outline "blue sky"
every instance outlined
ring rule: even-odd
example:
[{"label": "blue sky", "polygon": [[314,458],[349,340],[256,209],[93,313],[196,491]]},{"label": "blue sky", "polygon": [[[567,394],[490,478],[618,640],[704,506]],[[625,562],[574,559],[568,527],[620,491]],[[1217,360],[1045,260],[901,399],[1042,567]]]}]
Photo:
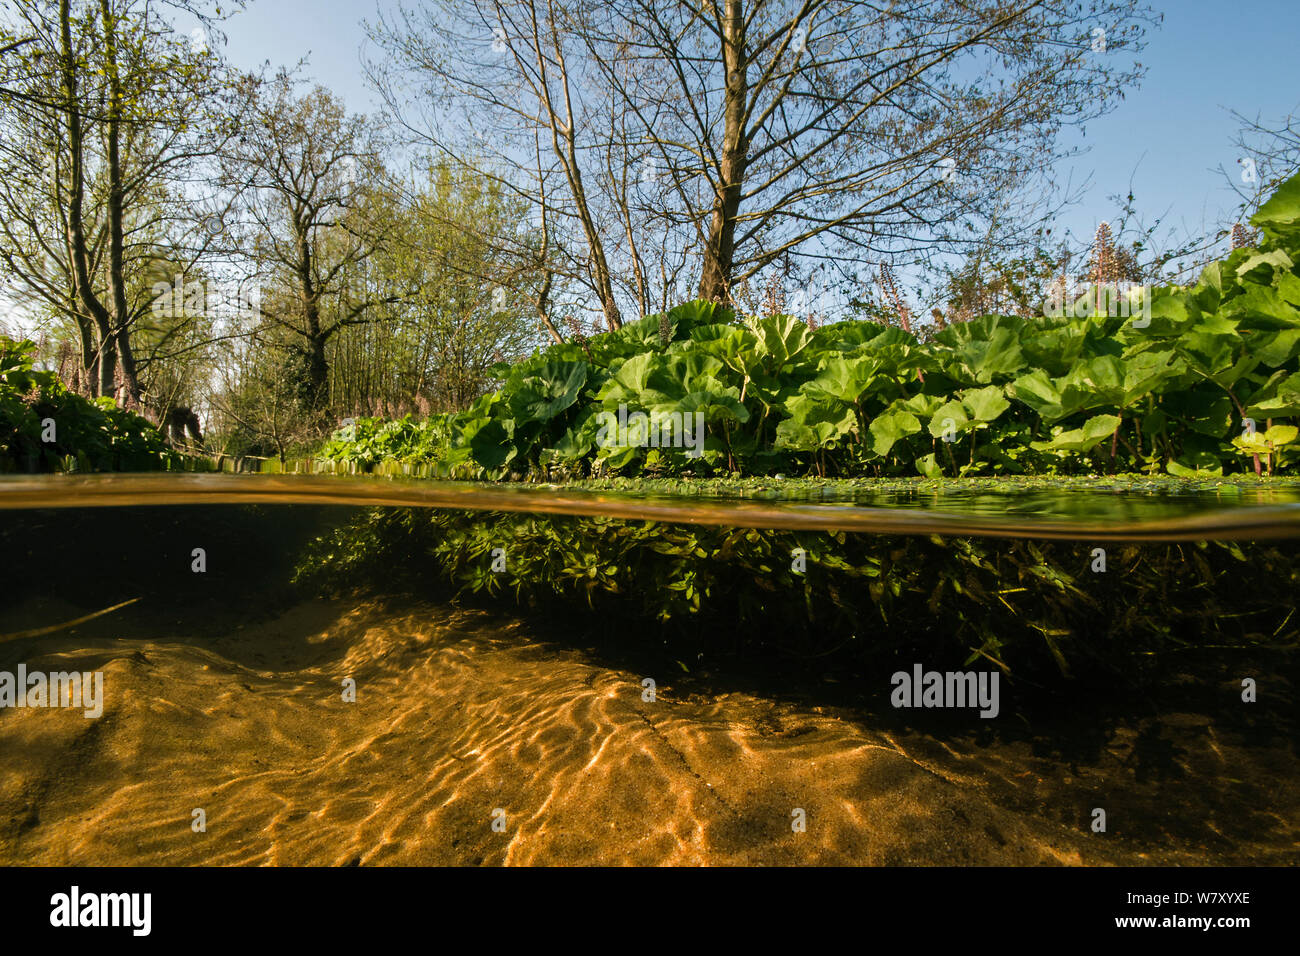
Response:
[{"label": "blue sky", "polygon": [[[1081,142],[1091,150],[1060,171],[1077,183],[1092,178],[1083,201],[1063,215],[1060,226],[1079,236],[1090,237],[1097,223],[1116,214],[1107,197],[1129,193],[1130,179],[1144,220],[1197,233],[1212,227],[1235,207],[1235,198],[1215,167],[1236,168],[1237,153],[1231,145],[1238,126],[1230,110],[1274,122],[1300,104],[1300,0],[1158,0],[1152,5],[1165,14],[1164,24],[1148,33],[1148,46],[1139,59],[1148,67],[1147,78],[1113,112],[1091,124]],[[229,54],[236,64],[251,68],[266,59],[279,66],[310,56],[309,75],[342,96],[352,111],[371,112],[376,104],[362,77],[358,53],[365,36],[359,21],[374,17],[377,0],[255,0],[227,26]]]}]

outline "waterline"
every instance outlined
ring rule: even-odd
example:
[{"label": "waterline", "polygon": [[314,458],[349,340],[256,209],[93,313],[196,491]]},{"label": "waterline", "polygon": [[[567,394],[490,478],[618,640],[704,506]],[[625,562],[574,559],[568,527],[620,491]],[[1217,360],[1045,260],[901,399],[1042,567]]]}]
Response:
[{"label": "waterline", "polygon": [[496,485],[447,481],[308,476],[166,473],[0,477],[0,510],[227,504],[340,505],[359,507],[413,507],[578,516],[759,529],[1058,540],[1137,541],[1263,540],[1300,537],[1300,503],[1240,504],[1168,517],[1168,507],[1153,510],[1159,517],[1116,520],[1080,519],[1066,516],[1014,513],[1015,495],[1005,496],[1009,507],[1002,514],[965,514],[931,507],[711,499],[572,490],[553,485]]}]

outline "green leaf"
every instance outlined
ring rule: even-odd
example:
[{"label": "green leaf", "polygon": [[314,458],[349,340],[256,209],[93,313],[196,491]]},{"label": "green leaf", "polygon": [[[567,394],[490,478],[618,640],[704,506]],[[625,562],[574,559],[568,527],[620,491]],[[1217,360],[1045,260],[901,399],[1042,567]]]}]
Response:
[{"label": "green leaf", "polygon": [[1168,473],[1180,477],[1203,477],[1209,475],[1222,476],[1222,465],[1218,456],[1206,450],[1191,450],[1185,452],[1176,460],[1172,460],[1167,463],[1166,469]]},{"label": "green leaf", "polygon": [[588,365],[584,362],[550,362],[523,378],[511,395],[510,404],[511,409],[517,419],[547,421],[573,405],[587,380]]},{"label": "green leaf", "polygon": [[962,384],[983,385],[991,383],[997,379],[1005,379],[1026,367],[1026,360],[1020,345],[1020,337],[1025,321],[1017,317],[986,315],[970,321],[955,324],[934,336],[936,344],[951,350],[948,355],[940,357],[940,363],[945,373]]},{"label": "green leaf", "polygon": [[982,422],[990,422],[999,418],[1011,405],[1006,399],[1002,388],[997,386],[989,386],[978,390],[967,390],[962,393],[962,402],[973,419]]},{"label": "green leaf", "polygon": [[1087,420],[1082,428],[1061,433],[1049,442],[1043,443],[1034,443],[1034,447],[1046,450],[1056,450],[1086,453],[1113,435],[1121,423],[1121,419],[1113,415],[1099,415]]},{"label": "green leaf", "polygon": [[873,440],[873,450],[881,457],[887,456],[896,443],[908,436],[920,432],[922,427],[917,417],[910,412],[901,410],[889,410],[872,420],[869,430]]},{"label": "green leaf", "polygon": [[785,365],[808,345],[809,335],[807,324],[799,319],[789,316],[780,315],[767,317],[760,320],[754,330],[758,336],[760,354],[766,357],[769,371],[774,371]]},{"label": "green leaf", "polygon": [[1265,440],[1273,446],[1278,447],[1295,441],[1300,432],[1297,427],[1288,425],[1276,425],[1266,430],[1264,434]]},{"label": "green leaf", "polygon": [[494,419],[486,422],[480,427],[476,429],[470,438],[469,444],[474,460],[485,468],[494,469],[500,468],[514,457],[516,450],[504,426],[498,421]]},{"label": "green leaf", "polygon": [[1027,406],[1049,424],[1070,416],[1096,403],[1100,403],[1096,394],[1089,386],[1062,379],[1053,380],[1044,370],[1035,370],[1016,379],[1007,389],[1008,395]]},{"label": "green leaf", "polygon": [[942,439],[946,434],[959,435],[969,430],[972,424],[964,404],[959,401],[951,401],[943,405],[934,413],[928,428],[929,432],[933,437]]},{"label": "green leaf", "polygon": [[1281,372],[1270,378],[1268,383],[1253,395],[1246,410],[1246,416],[1258,419],[1266,419],[1278,417],[1288,417],[1300,415],[1300,372],[1286,376]]},{"label": "green leaf", "polygon": [[938,464],[934,453],[931,453],[915,460],[914,464],[919,475],[928,478],[940,478],[944,476],[941,468]]},{"label": "green leaf", "polygon": [[1293,232],[1300,226],[1300,174],[1296,174],[1282,184],[1269,200],[1265,202],[1251,219],[1251,223],[1262,228],[1268,233],[1275,235]]}]

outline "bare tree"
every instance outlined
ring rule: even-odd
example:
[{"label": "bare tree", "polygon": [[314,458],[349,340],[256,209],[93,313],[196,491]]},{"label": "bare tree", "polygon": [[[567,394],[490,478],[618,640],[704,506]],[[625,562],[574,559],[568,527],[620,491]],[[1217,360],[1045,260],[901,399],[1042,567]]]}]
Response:
[{"label": "bare tree", "polygon": [[1277,188],[1300,169],[1300,106],[1276,122],[1265,121],[1259,114],[1251,118],[1233,110],[1232,116],[1241,126],[1233,142],[1238,154],[1237,164],[1230,168],[1218,167],[1239,198],[1240,208],[1236,217],[1238,223],[1246,221]]},{"label": "bare tree", "polygon": [[[554,0],[525,0],[513,3],[480,0],[429,3],[418,11],[401,10],[370,27],[371,35],[390,56],[367,64],[371,79],[411,134],[438,156],[452,158],[524,198],[537,210],[537,225],[545,237],[547,265],[537,299],[543,322],[555,338],[560,336],[550,316],[568,280],[594,294],[607,329],[623,324],[615,271],[611,263],[609,221],[602,213],[592,148],[608,139],[608,114],[591,101],[586,83],[591,70],[582,41],[570,32],[565,9]],[[520,247],[521,260],[528,261],[531,249]]]},{"label": "bare tree", "polygon": [[347,116],[340,101],[321,86],[299,96],[293,79],[283,72],[268,83],[248,79],[256,90],[247,122],[223,159],[223,179],[237,196],[242,225],[231,226],[242,254],[264,285],[285,293],[266,297],[260,308],[264,320],[284,331],[301,366],[303,400],[308,408],[319,411],[327,405],[329,377],[326,345],[344,328],[373,321],[376,305],[397,299],[393,294],[375,294],[363,280],[368,261],[385,239],[366,209],[382,191],[385,176],[382,141],[376,126],[360,116]]},{"label": "bare tree", "polygon": [[[628,303],[645,312],[653,301],[683,295],[682,280],[693,273],[697,295],[722,301],[775,263],[799,275],[827,262],[849,276],[859,265],[907,255],[915,259],[968,251],[997,223],[1000,243],[1023,241],[1037,223],[998,217],[1012,193],[1045,195],[1061,129],[1105,113],[1142,72],[1129,56],[1141,46],[1142,25],[1155,19],[1137,0],[970,0],[960,3],[927,0],[538,0],[509,4],[488,0],[442,0],[379,22],[370,32],[391,57],[372,74],[413,133],[452,155],[464,155],[470,142],[493,155],[491,170],[540,207],[545,185],[556,228],[556,259],[594,290],[609,325]],[[534,138],[548,146],[548,163],[530,165]]]}]

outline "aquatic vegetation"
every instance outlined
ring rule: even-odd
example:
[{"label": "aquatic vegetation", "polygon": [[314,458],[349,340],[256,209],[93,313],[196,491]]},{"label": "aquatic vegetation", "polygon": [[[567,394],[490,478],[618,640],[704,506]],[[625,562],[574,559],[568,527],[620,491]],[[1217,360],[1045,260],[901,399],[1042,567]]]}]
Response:
[{"label": "aquatic vegetation", "polygon": [[171,450],[157,428],[140,415],[118,408],[112,399],[90,400],[69,391],[54,373],[33,368],[34,344],[28,341],[16,341],[0,335],[0,471],[23,472],[168,470],[186,467],[185,459]]},{"label": "aquatic vegetation", "polygon": [[1293,618],[1294,596],[1300,584],[1300,550],[1292,543],[1113,544],[1101,559],[1089,543],[775,531],[617,520],[407,509],[375,509],[316,539],[299,558],[296,582],[328,594],[364,587],[417,592],[449,588],[469,600],[512,600],[537,616],[572,622],[582,608],[599,624],[673,643],[686,661],[701,653],[779,653],[796,662],[835,657],[867,662],[905,651],[924,650],[935,665],[962,665],[981,658],[1013,674],[1090,669],[1128,672],[1158,651],[1205,645],[1296,644],[1300,623]]},{"label": "aquatic vegetation", "polygon": [[[418,421],[361,419],[324,446],[323,457],[369,467],[386,460],[427,465],[436,476],[469,478],[631,476],[800,473],[822,476],[955,476],[1130,472],[1202,477],[1244,472],[1275,474],[1295,467],[1300,407],[1300,175],[1284,184],[1252,220],[1264,238],[1207,267],[1195,286],[1093,292],[1033,320],[992,314],[951,326],[924,343],[908,331],[869,322],[840,322],[813,330],[790,315],[742,321],[715,303],[696,301],[584,340],[552,346],[517,364],[494,367],[502,386],[461,412]],[[703,442],[681,441],[683,423],[702,422]]]},{"label": "aquatic vegetation", "polygon": [[[1087,475],[1065,476],[970,476],[963,478],[927,478],[918,476],[883,478],[788,478],[784,476],[726,476],[700,480],[686,478],[606,477],[564,481],[563,487],[567,490],[694,498],[747,498],[794,501],[844,501],[901,497],[933,500],[937,504],[974,495],[1052,495],[1054,502],[1064,502],[1058,492],[1087,492],[1095,498],[1100,494],[1171,498],[1213,498],[1227,503],[1247,496],[1267,496],[1289,501],[1300,500],[1300,476],[1204,475],[1181,477],[1164,474],[1142,475],[1125,474],[1109,476]],[[1072,500],[1082,505],[1086,499],[1080,496]]]}]

